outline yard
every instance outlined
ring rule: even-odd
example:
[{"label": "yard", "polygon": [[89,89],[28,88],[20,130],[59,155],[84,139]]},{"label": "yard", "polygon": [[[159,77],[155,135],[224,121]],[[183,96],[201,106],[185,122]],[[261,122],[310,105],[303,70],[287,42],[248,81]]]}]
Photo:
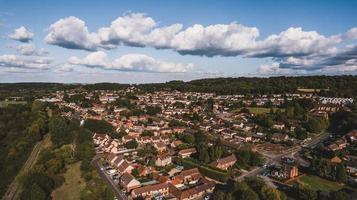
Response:
[{"label": "yard", "polygon": [[6,107],[11,104],[25,104],[28,102],[24,101],[0,101],[0,109],[2,107]]},{"label": "yard", "polygon": [[80,199],[80,195],[81,191],[85,188],[85,182],[86,181],[81,178],[81,173],[80,166],[81,162],[77,162],[68,166],[68,168],[65,174],[64,173],[65,181],[62,186],[61,186],[52,192],[52,196],[54,200],[73,200]]},{"label": "yard", "polygon": [[336,182],[321,178],[317,176],[311,175],[302,175],[302,176],[298,178],[298,179],[288,183],[288,184],[292,184],[297,181],[302,184],[314,190],[331,191],[336,191],[341,189],[345,187],[343,184],[340,184]]},{"label": "yard", "polygon": [[204,175],[208,177],[222,182],[226,182],[229,178],[230,177],[230,173],[227,171],[221,170],[217,168],[212,167],[206,164],[200,163],[200,162],[190,158],[186,158],[184,159],[180,159],[180,161],[185,168],[198,168],[199,171]]},{"label": "yard", "polygon": [[[273,108],[257,107],[246,107],[249,111],[250,113],[257,114],[264,114],[269,113],[271,109],[275,111],[274,112],[278,110],[281,112],[283,112],[286,110],[282,108]],[[240,109],[236,110],[239,111],[240,111]]]}]

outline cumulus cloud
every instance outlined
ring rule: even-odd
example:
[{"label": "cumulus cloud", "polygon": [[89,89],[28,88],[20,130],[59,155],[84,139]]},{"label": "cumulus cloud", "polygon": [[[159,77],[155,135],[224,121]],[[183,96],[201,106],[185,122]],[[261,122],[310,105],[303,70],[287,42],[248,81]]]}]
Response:
[{"label": "cumulus cloud", "polygon": [[[236,56],[260,58],[271,58],[273,63],[278,63],[278,68],[284,71],[289,71],[287,69],[307,71],[319,70],[330,65],[344,65],[351,62],[356,55],[353,54],[348,57],[342,57],[349,53],[351,54],[351,50],[347,50],[348,46],[343,47],[341,46],[349,41],[357,39],[357,28],[352,28],[344,33],[328,36],[323,35],[315,31],[307,31],[300,27],[292,27],[279,33],[269,35],[265,38],[260,38],[259,29],[256,27],[245,26],[236,22],[225,24],[215,24],[206,26],[197,24],[184,28],[182,24],[173,24],[166,26],[162,26],[152,18],[142,13],[129,13],[115,19],[109,26],[100,28],[96,31],[90,32],[84,21],[74,17],[70,17],[59,20],[48,27],[48,33],[45,39],[47,43],[71,49],[81,49],[89,51],[97,51],[103,49],[111,49],[122,45],[140,47],[152,47],[158,49],[170,49],[184,55],[195,55],[211,57],[214,56]],[[108,65],[99,65],[113,68],[113,63],[106,58],[100,61],[111,63]],[[140,58],[144,60],[141,56],[136,55],[135,58]],[[125,69],[125,66],[119,65],[121,69]],[[339,64],[333,64],[334,61]]]},{"label": "cumulus cloud", "polygon": [[168,62],[157,60],[149,56],[142,54],[127,54],[111,61],[108,56],[105,52],[101,51],[97,51],[89,54],[83,58],[73,57],[69,58],[69,63],[73,65],[78,65],[95,68],[100,68],[108,70],[128,71],[153,72],[178,73],[187,72],[193,68],[193,64],[188,64]]},{"label": "cumulus cloud", "polygon": [[18,53],[25,56],[44,56],[48,54],[48,53],[49,52],[42,48],[41,49],[37,49],[35,45],[31,44],[21,44],[16,47],[17,54]]},{"label": "cumulus cloud", "polygon": [[90,51],[94,51],[98,46],[99,41],[96,33],[89,33],[88,29],[85,24],[85,22],[75,17],[71,16],[57,21],[48,28],[48,33],[45,40],[48,44],[57,45],[65,48],[72,49],[82,49]]},{"label": "cumulus cloud", "polygon": [[18,28],[13,31],[15,32],[9,35],[9,36],[11,39],[26,43],[32,40],[34,36],[35,35],[26,28],[27,27],[22,26]]},{"label": "cumulus cloud", "polygon": [[30,56],[26,56],[10,54],[6,54],[4,55],[0,55],[0,67],[11,68],[17,68],[36,69],[42,70],[45,69],[49,69],[51,64],[53,60],[50,58],[46,57]]}]

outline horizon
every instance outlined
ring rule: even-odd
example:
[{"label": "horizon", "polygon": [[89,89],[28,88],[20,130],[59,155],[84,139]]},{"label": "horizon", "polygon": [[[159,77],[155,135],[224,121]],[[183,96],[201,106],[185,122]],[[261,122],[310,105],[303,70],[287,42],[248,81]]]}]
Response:
[{"label": "horizon", "polygon": [[110,1],[106,2],[68,1],[57,2],[46,0],[30,2],[0,0],[1,5],[0,12],[0,83],[35,82],[78,83],[98,83],[102,82],[138,84],[145,83],[160,83],[176,80],[188,81],[200,79],[227,77],[253,77],[339,75],[357,75],[357,14],[354,9],[357,2],[323,1],[279,1],[274,3],[267,1],[196,1],[192,2],[172,1]]}]

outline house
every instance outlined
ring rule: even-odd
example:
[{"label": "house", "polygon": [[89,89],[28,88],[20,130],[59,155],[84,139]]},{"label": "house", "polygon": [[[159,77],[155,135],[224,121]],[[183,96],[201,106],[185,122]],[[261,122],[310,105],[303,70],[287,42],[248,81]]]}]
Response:
[{"label": "house", "polygon": [[275,129],[277,129],[281,130],[285,128],[285,125],[282,123],[277,123],[273,125],[274,130]]},{"label": "house", "polygon": [[183,149],[178,152],[178,155],[182,158],[190,157],[192,153],[193,154],[197,152],[195,148],[189,148],[187,149]]},{"label": "house", "polygon": [[293,178],[298,176],[298,169],[297,167],[293,165],[285,164],[284,167],[285,178],[289,178],[287,179]]},{"label": "house", "polygon": [[137,167],[138,175],[139,176],[146,176],[149,172],[149,170],[146,166],[140,165]]},{"label": "house", "polygon": [[131,195],[132,199],[133,198],[141,197],[145,199],[150,199],[155,196],[155,197],[159,196],[163,196],[164,197],[169,195],[169,187],[167,183],[158,183],[160,184],[150,185],[138,188],[132,190]]},{"label": "house", "polygon": [[237,160],[235,156],[235,155],[232,154],[232,155],[219,159],[209,164],[212,166],[220,169],[226,170],[235,164]]},{"label": "house", "polygon": [[252,141],[252,137],[251,134],[243,133],[239,133],[233,137],[237,138],[239,141],[246,142],[250,142]]},{"label": "house", "polygon": [[125,159],[120,165],[116,167],[116,168],[120,174],[124,174],[126,172],[132,173],[131,172],[133,168],[134,170],[133,166],[131,166]]},{"label": "house", "polygon": [[286,134],[279,133],[275,133],[271,136],[273,137],[271,138],[273,142],[285,142],[289,140],[289,136]]},{"label": "house", "polygon": [[334,156],[334,157],[330,159],[330,162],[336,164],[338,164],[342,162],[342,161],[338,156]]},{"label": "house", "polygon": [[355,131],[352,131],[346,135],[346,138],[350,141],[352,142],[357,141],[357,130],[353,130]]},{"label": "house", "polygon": [[165,143],[161,142],[158,142],[154,143],[154,145],[155,149],[156,148],[158,152],[162,152],[166,151],[166,147]]},{"label": "house", "polygon": [[176,148],[182,144],[184,143],[180,140],[176,140],[172,142],[171,145],[172,148]]},{"label": "house", "polygon": [[343,139],[337,139],[339,140],[335,140],[337,141],[335,142],[338,146],[341,150],[342,149],[346,148],[347,144],[347,142]]},{"label": "house", "polygon": [[155,161],[155,165],[158,166],[166,166],[172,163],[172,159],[170,155],[166,153],[161,153],[160,155],[159,153]]},{"label": "house", "polygon": [[178,175],[180,176],[174,177],[176,178],[169,183],[168,183],[170,195],[171,195],[176,199],[181,200],[185,200],[202,199],[202,198],[206,193],[210,193],[214,191],[215,183],[204,178],[201,178],[194,187],[188,187],[190,188],[185,187],[182,183],[182,179],[178,177],[182,177],[182,175]]},{"label": "house", "polygon": [[132,189],[139,188],[141,184],[140,183],[140,182],[133,177],[130,173],[126,172],[121,176],[120,181],[120,185],[128,192],[130,192]]},{"label": "house", "polygon": [[331,145],[328,145],[327,149],[330,151],[334,151],[333,152],[338,150],[342,150],[342,149],[346,148],[347,144],[347,141],[343,139],[339,139],[337,140],[333,143],[329,144]]},{"label": "house", "polygon": [[180,174],[182,177],[182,179],[184,183],[193,184],[197,182],[198,182],[198,180],[202,178],[202,176],[197,168],[193,168],[191,169],[185,170],[180,173]]}]

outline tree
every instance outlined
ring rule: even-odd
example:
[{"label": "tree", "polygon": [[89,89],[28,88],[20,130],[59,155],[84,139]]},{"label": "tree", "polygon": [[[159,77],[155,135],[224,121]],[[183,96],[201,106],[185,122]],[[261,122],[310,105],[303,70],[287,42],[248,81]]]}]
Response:
[{"label": "tree", "polygon": [[37,141],[41,139],[41,131],[38,123],[35,122],[34,121],[28,129],[28,134],[30,135],[31,139],[35,139],[33,140]]},{"label": "tree", "polygon": [[297,195],[299,199],[300,200],[316,200],[318,196],[317,197],[317,192],[302,185],[303,184],[298,183],[295,187],[297,191]]},{"label": "tree", "polygon": [[320,133],[325,130],[327,129],[329,124],[327,119],[323,117],[316,117],[310,116],[306,124],[306,129],[310,132],[316,133]]},{"label": "tree", "polygon": [[343,164],[342,165],[341,163],[337,165],[336,168],[336,181],[341,182],[341,183],[346,182],[347,178],[347,175],[346,170]]},{"label": "tree", "polygon": [[266,185],[264,185],[261,189],[260,193],[261,195],[261,199],[268,200],[281,200],[281,195],[279,191]]},{"label": "tree", "polygon": [[51,137],[52,142],[57,146],[61,146],[61,145],[70,143],[73,136],[69,131],[66,120],[63,118],[59,116],[54,116],[50,118],[49,123],[49,130],[52,136]]},{"label": "tree", "polygon": [[144,136],[154,136],[154,133],[153,132],[148,130],[144,130],[141,134],[142,138]]},{"label": "tree", "polygon": [[125,145],[126,148],[131,149],[135,149],[139,146],[138,145],[137,141],[133,139],[133,140],[128,141]]},{"label": "tree", "polygon": [[226,200],[225,195],[225,193],[223,191],[219,190],[217,192],[216,190],[213,194],[213,199],[216,200]]},{"label": "tree", "polygon": [[307,137],[307,133],[306,129],[305,129],[301,127],[296,127],[298,128],[295,128],[296,137],[301,140],[306,139]]},{"label": "tree", "polygon": [[216,160],[218,159],[223,155],[224,151],[222,143],[219,139],[217,140],[216,140],[215,144],[209,148],[209,153],[211,160]]},{"label": "tree", "polygon": [[349,200],[350,198],[348,194],[347,194],[343,191],[333,191],[335,192],[331,192],[330,195],[330,200]]},{"label": "tree", "polygon": [[159,113],[161,113],[162,110],[161,107],[155,106],[147,106],[146,109],[146,114],[151,115],[155,115]]},{"label": "tree", "polygon": [[[47,196],[45,191],[35,183],[29,188],[25,189],[25,193],[24,192],[21,198],[23,200],[45,200],[47,199],[46,195]],[[30,195],[23,195],[26,193]]]},{"label": "tree", "polygon": [[183,137],[183,141],[187,143],[192,144],[195,142],[195,139],[193,135],[191,134],[185,134]]}]

